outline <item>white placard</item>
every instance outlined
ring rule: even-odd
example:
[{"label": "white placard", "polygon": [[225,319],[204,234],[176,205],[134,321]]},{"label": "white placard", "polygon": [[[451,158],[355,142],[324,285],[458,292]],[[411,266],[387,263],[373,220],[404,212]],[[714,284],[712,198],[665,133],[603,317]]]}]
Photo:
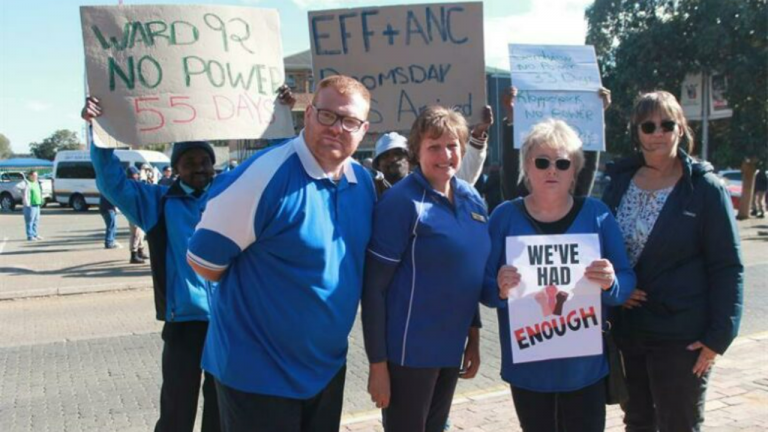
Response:
[{"label": "white placard", "polygon": [[509,49],[512,80],[512,85],[519,90],[558,90],[587,91],[598,90],[601,86],[600,74],[593,46],[519,45],[521,44],[510,44]]},{"label": "white placard", "polygon": [[120,141],[137,145],[182,141],[288,137],[294,134],[289,108],[276,102],[276,89],[285,82],[279,20],[277,10],[240,7],[190,5],[154,6],[108,6],[80,7],[89,92],[100,100],[105,114],[97,120],[99,125],[111,136]]},{"label": "white placard", "polygon": [[601,288],[584,277],[584,271],[593,261],[600,258],[599,237],[595,234],[566,234],[550,236],[546,235],[506,237],[507,263],[516,267],[521,275],[521,283],[511,291],[508,302],[512,357],[514,364],[552,359],[578,357],[602,354],[603,350],[601,322]]},{"label": "white placard", "polygon": [[387,132],[397,130],[409,130],[419,113],[428,105],[437,104],[453,107],[463,113],[471,123],[479,121],[483,107],[486,103],[482,2],[358,8],[309,12],[309,28],[314,76],[317,81],[332,75],[342,74],[356,78],[368,88],[372,95],[372,107],[369,117],[371,132]]},{"label": "white placard", "polygon": [[583,150],[592,151],[605,151],[604,116],[602,101],[597,92],[519,91],[515,100],[514,119],[514,148],[521,148],[525,138],[535,124],[549,118],[559,119],[564,121],[576,131],[582,142]]}]

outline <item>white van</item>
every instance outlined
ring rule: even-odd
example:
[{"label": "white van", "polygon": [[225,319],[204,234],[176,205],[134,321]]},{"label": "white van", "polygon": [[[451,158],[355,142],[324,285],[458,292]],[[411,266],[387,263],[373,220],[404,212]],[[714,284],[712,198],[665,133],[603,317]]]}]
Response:
[{"label": "white van", "polygon": [[[90,205],[98,205],[100,196],[95,180],[95,173],[89,151],[80,151],[67,150],[58,152],[54,160],[53,173],[53,190],[54,198],[61,206],[69,206],[78,211],[86,211]],[[156,172],[155,179],[159,178],[159,174],[165,166],[171,165],[169,157],[162,153],[154,151],[138,150],[115,150],[115,154],[120,160],[125,170],[130,166],[134,166],[139,170],[145,164],[152,166]]]}]

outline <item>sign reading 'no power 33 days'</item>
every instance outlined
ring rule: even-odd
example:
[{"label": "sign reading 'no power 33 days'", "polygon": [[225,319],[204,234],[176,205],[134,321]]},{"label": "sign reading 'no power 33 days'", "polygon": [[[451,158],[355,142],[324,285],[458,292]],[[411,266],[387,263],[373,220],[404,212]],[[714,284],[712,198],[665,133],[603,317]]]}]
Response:
[{"label": "sign reading 'no power 33 days'", "polygon": [[318,81],[328,76],[341,74],[355,77],[371,91],[373,101],[369,119],[372,132],[400,131],[409,130],[418,113],[427,106],[435,104],[452,107],[463,113],[470,122],[478,121],[486,99],[482,9],[482,2],[435,4],[316,11],[308,13],[314,75]]},{"label": "sign reading 'no power 33 days'", "polygon": [[279,18],[276,10],[236,7],[184,5],[180,6],[111,6],[81,7],[81,15],[89,93],[100,100],[105,114],[97,120],[107,134],[124,143],[141,144],[196,140],[257,138],[280,138],[294,135],[289,108],[276,102],[276,89],[284,83],[284,75]]},{"label": "sign reading 'no power 33 days'", "polygon": [[512,84],[519,90],[515,103],[514,120],[515,127],[514,148],[521,148],[524,140],[535,124],[549,118],[559,119],[569,124],[576,132],[582,142],[583,150],[598,151],[605,150],[603,104],[597,93],[601,86],[601,80],[594,47],[587,46],[525,45],[510,44],[509,49]]}]

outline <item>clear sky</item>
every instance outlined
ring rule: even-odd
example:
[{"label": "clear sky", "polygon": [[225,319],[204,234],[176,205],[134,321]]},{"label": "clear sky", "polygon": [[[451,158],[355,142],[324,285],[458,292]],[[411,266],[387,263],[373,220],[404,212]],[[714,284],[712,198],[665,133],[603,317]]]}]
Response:
[{"label": "clear sky", "polygon": [[[79,5],[117,5],[119,0],[0,0],[0,132],[9,138],[14,153],[27,153],[29,143],[41,141],[58,129],[75,130],[82,139],[83,121],[78,117],[84,101],[84,60]],[[592,0],[484,0],[484,33],[486,65],[508,69],[507,43],[583,44],[587,27],[583,12]],[[378,6],[405,4],[443,3],[446,1],[416,0],[201,0],[200,4],[223,4],[277,9],[280,13],[284,54],[289,55],[310,48],[306,11],[345,7]],[[192,0],[124,0],[124,4],[191,4]]]}]

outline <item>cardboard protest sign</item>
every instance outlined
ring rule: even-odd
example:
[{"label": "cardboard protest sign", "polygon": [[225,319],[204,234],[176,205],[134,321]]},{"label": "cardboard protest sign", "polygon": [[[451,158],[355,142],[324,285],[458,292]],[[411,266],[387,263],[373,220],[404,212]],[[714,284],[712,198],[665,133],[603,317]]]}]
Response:
[{"label": "cardboard protest sign", "polygon": [[601,305],[601,288],[585,278],[584,271],[593,261],[600,258],[599,237],[595,234],[566,234],[550,236],[543,235],[510,237],[506,238],[507,264],[515,266],[521,274],[521,283],[512,290],[508,302],[513,363],[521,363],[553,359],[597,355],[603,353]]},{"label": "cardboard protest sign", "polygon": [[574,92],[532,91],[519,91],[515,101],[514,121],[515,127],[515,142],[521,147],[526,136],[535,124],[547,118],[553,118],[562,120],[569,124],[577,133],[582,142],[583,150],[599,151],[604,149],[604,145],[603,108],[602,101],[596,92]]},{"label": "cardboard protest sign", "polygon": [[372,132],[384,132],[398,130],[409,130],[421,110],[430,105],[437,104],[453,107],[463,113],[470,122],[479,121],[486,100],[482,2],[433,4],[329,10],[309,12],[309,24],[314,77],[318,81],[328,76],[341,74],[355,77],[368,88],[372,95],[372,107],[369,117]]},{"label": "cardboard protest sign", "polygon": [[605,150],[603,105],[597,93],[601,86],[601,79],[593,46],[558,46],[509,44],[512,83],[519,91],[515,102],[514,121],[515,126],[514,147],[521,148],[524,140],[533,125],[547,118],[553,118],[563,120],[576,130],[582,141],[584,150],[597,151]]},{"label": "cardboard protest sign", "polygon": [[105,6],[81,7],[81,17],[89,92],[100,100],[105,114],[97,120],[107,134],[122,142],[136,144],[197,140],[289,137],[294,134],[289,108],[276,102],[276,89],[283,84],[284,74],[278,15],[277,10],[216,6],[181,5],[177,6]]}]

